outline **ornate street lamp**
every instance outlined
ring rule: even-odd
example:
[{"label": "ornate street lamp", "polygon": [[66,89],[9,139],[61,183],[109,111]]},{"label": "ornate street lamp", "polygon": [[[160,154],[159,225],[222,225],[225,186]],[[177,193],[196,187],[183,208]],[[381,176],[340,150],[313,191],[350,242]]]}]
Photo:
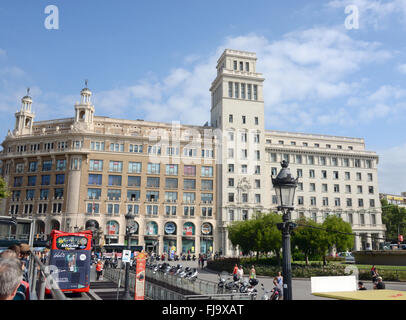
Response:
[{"label": "ornate street lamp", "polygon": [[293,178],[288,167],[289,163],[284,160],[281,163],[282,168],[276,178],[272,178],[272,182],[277,196],[277,209],[283,213],[283,223],[278,224],[278,229],[282,231],[283,273],[284,280],[283,283],[283,294],[284,300],[292,300],[292,287],[291,264],[290,232],[297,226],[291,222],[291,212],[294,208],[294,197],[298,179]]},{"label": "ornate street lamp", "polygon": [[[132,212],[128,212],[125,216],[126,222],[126,230],[127,250],[131,250],[131,235],[135,232],[134,229],[134,220],[135,216]],[[123,300],[133,300],[130,295],[129,290],[129,273],[130,263],[126,261],[125,276],[125,283]]]}]

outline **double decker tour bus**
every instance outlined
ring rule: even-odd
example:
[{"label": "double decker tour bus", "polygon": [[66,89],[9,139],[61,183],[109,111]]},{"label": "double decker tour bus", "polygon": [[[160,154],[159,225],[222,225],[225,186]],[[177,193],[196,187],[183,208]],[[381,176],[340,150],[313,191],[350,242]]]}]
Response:
[{"label": "double decker tour bus", "polygon": [[55,274],[53,276],[62,292],[88,292],[90,285],[90,269],[91,263],[92,237],[92,233],[90,230],[74,233],[69,233],[56,230],[52,230],[51,235],[51,248],[49,258],[49,262],[50,272]]}]

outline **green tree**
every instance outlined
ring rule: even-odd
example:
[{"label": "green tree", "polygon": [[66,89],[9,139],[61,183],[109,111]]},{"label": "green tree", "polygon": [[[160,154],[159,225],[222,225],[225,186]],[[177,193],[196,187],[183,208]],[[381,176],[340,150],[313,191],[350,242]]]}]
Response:
[{"label": "green tree", "polygon": [[316,223],[311,219],[306,218],[302,217],[297,221],[298,227],[293,231],[292,236],[292,248],[296,248],[305,255],[306,266],[309,264],[309,257],[320,255],[324,254],[325,251],[328,246],[326,243],[326,236],[325,232],[321,228],[321,224]]},{"label": "green tree", "polygon": [[10,194],[8,190],[7,185],[3,178],[1,176],[0,179],[0,199],[6,198],[10,196]]},{"label": "green tree", "polygon": [[386,199],[381,199],[382,213],[382,221],[385,225],[387,230],[386,231],[386,238],[393,240],[397,240],[399,234],[405,235],[406,219],[406,208],[401,208],[397,205],[389,204]]},{"label": "green tree", "polygon": [[281,233],[277,228],[277,224],[283,220],[280,215],[273,213],[266,214],[260,213],[256,213],[252,220],[234,222],[233,224],[228,227],[228,236],[233,246],[239,246],[242,252],[246,254],[251,251],[256,252],[257,259],[259,258],[259,254],[262,253],[274,252],[279,260],[281,245]]},{"label": "green tree", "polygon": [[[326,240],[327,250],[331,250],[334,246],[338,251],[348,251],[352,249],[354,245],[354,236],[352,233],[352,228],[350,223],[343,221],[339,216],[331,215],[326,218],[322,224],[322,227],[325,228],[325,236]],[[327,252],[324,253],[324,258]]]}]

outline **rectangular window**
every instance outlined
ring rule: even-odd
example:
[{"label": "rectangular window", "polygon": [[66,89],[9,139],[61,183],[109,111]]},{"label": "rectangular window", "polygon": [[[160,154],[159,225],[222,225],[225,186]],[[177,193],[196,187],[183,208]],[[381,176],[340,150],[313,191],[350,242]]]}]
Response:
[{"label": "rectangular window", "polygon": [[202,193],[201,196],[201,201],[204,203],[211,203],[213,200],[213,194],[211,193]]},{"label": "rectangular window", "polygon": [[256,85],[253,86],[254,92],[254,100],[258,100],[258,86]]},{"label": "rectangular window", "polygon": [[228,202],[234,202],[234,193],[229,193],[228,196]]},{"label": "rectangular window", "polygon": [[213,189],[213,180],[201,180],[201,189],[204,190],[212,191]]},{"label": "rectangular window", "polygon": [[160,178],[158,177],[147,177],[147,188],[159,188],[160,184]]},{"label": "rectangular window", "polygon": [[28,176],[28,186],[35,186],[36,184],[36,176]]},{"label": "rectangular window", "polygon": [[228,85],[228,94],[231,99],[233,95],[232,96],[233,90],[233,82],[229,82]]},{"label": "rectangular window", "polygon": [[42,175],[41,178],[41,185],[50,185],[50,175]]},{"label": "rectangular window", "polygon": [[310,203],[312,206],[316,206],[316,197],[310,197]]},{"label": "rectangular window", "polygon": [[123,162],[121,161],[110,161],[109,166],[109,171],[112,172],[122,172],[123,166]]},{"label": "rectangular window", "polygon": [[92,171],[103,171],[103,160],[90,160],[89,170]]},{"label": "rectangular window", "polygon": [[127,193],[127,199],[130,201],[139,201],[140,199],[140,191],[138,190],[128,190]]},{"label": "rectangular window", "polygon": [[195,193],[193,192],[184,192],[183,195],[183,201],[189,203],[195,202]]},{"label": "rectangular window", "polygon": [[178,165],[176,164],[167,164],[166,167],[166,175],[178,175]]},{"label": "rectangular window", "polygon": [[24,163],[20,163],[16,164],[16,173],[23,173],[24,171]]},{"label": "rectangular window", "polygon": [[261,203],[261,195],[259,194],[255,194],[255,203]]},{"label": "rectangular window", "polygon": [[109,179],[108,184],[110,186],[121,186],[122,184],[122,176],[118,175],[109,175]]},{"label": "rectangular window", "polygon": [[159,192],[157,191],[147,191],[146,196],[147,201],[156,202],[159,200]]},{"label": "rectangular window", "polygon": [[160,172],[160,164],[158,163],[159,164],[152,163],[148,163],[147,172],[149,174],[159,174]]},{"label": "rectangular window", "polygon": [[165,201],[168,202],[176,202],[178,198],[178,193],[176,192],[165,192]]},{"label": "rectangular window", "polygon": [[95,141],[91,141],[91,150],[98,151],[104,151],[104,142]]},{"label": "rectangular window", "polygon": [[88,184],[91,185],[102,185],[102,175],[100,174],[89,174],[88,180]]},{"label": "rectangular window", "polygon": [[139,176],[128,176],[128,186],[131,187],[140,187],[141,185],[141,177]]},{"label": "rectangular window", "polygon": [[26,200],[32,200],[34,199],[35,191],[34,189],[29,189],[31,190],[26,190]]},{"label": "rectangular window", "polygon": [[187,176],[196,176],[196,166],[192,165],[185,165],[184,168],[184,175]]},{"label": "rectangular window", "polygon": [[42,164],[42,171],[51,171],[52,169],[52,160],[44,160]]},{"label": "rectangular window", "polygon": [[141,173],[142,167],[142,163],[140,162],[129,162],[128,167],[128,173]]},{"label": "rectangular window", "polygon": [[178,187],[178,179],[176,178],[165,178],[165,188],[172,189],[177,189]]},{"label": "rectangular window", "polygon": [[234,83],[235,88],[234,95],[235,98],[239,98],[239,83]]},{"label": "rectangular window", "polygon": [[64,184],[65,182],[65,175],[63,174],[57,174],[55,177],[55,183],[56,185],[60,184]]},{"label": "rectangular window", "polygon": [[252,86],[253,85],[249,84],[247,86],[247,96],[248,100],[251,100],[252,98]]},{"label": "rectangular window", "polygon": [[108,189],[107,192],[107,196],[109,200],[120,200],[121,198],[121,190],[119,189]]},{"label": "rectangular window", "polygon": [[56,163],[56,170],[59,171],[64,171],[66,168],[66,160],[57,160]]},{"label": "rectangular window", "polygon": [[88,199],[100,199],[101,195],[101,189],[89,188],[88,191]]},{"label": "rectangular window", "polygon": [[29,172],[36,172],[38,167],[38,162],[36,161],[31,161],[33,162],[29,162]]},{"label": "rectangular window", "polygon": [[209,166],[202,166],[201,169],[201,176],[204,177],[213,177],[213,167]]},{"label": "rectangular window", "polygon": [[194,179],[184,179],[184,189],[187,190],[192,190],[196,189],[196,180]]},{"label": "rectangular window", "polygon": [[142,153],[143,151],[143,145],[129,144],[129,152],[138,153]]},{"label": "rectangular window", "polygon": [[64,189],[62,188],[58,188],[54,189],[54,198],[57,199],[61,199],[63,197]]}]

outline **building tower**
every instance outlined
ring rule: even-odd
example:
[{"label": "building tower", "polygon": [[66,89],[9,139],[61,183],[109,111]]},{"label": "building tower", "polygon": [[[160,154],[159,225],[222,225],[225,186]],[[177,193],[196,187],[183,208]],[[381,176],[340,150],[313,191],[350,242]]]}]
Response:
[{"label": "building tower", "polygon": [[233,249],[229,240],[226,227],[233,221],[250,219],[256,212],[265,210],[264,204],[269,204],[266,200],[269,195],[271,186],[265,185],[270,183],[270,179],[260,178],[269,176],[269,169],[265,167],[264,116],[263,85],[264,79],[261,74],[256,72],[256,53],[225,49],[217,64],[217,76],[210,89],[212,98],[211,115],[211,126],[221,132],[222,140],[221,150],[217,154],[217,194],[218,204],[217,208],[219,247],[224,255],[234,255],[238,253]]},{"label": "building tower", "polygon": [[21,103],[21,109],[15,113],[16,122],[15,123],[15,127],[13,133],[16,136],[24,135],[28,135],[32,133],[33,122],[35,115],[32,111],[32,98],[29,96],[30,88],[27,88],[27,95],[22,98]]},{"label": "building tower", "polygon": [[95,109],[91,102],[91,97],[92,93],[89,88],[86,88],[88,83],[86,79],[85,84],[86,87],[82,89],[80,95],[81,93],[81,101],[75,104],[75,112],[74,127],[77,129],[86,131],[93,130],[94,117],[94,113]]}]

